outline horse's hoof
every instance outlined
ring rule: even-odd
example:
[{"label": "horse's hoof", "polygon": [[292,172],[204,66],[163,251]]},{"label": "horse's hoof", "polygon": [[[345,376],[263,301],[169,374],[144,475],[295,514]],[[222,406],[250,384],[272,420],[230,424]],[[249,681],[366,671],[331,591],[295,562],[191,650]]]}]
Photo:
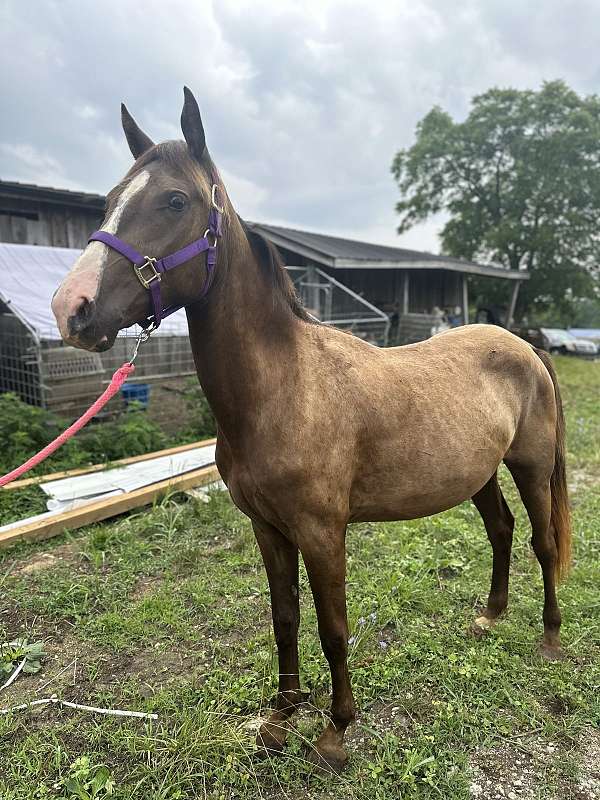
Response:
[{"label": "horse's hoof", "polygon": [[325,750],[320,750],[314,747],[308,751],[307,760],[320,772],[324,774],[340,774],[346,765],[349,757],[343,747],[336,747]]},{"label": "horse's hoof", "polygon": [[267,722],[261,726],[257,735],[256,742],[256,757],[259,759],[281,754],[284,748],[288,732],[287,726],[283,723],[271,723]]},{"label": "horse's hoof", "polygon": [[552,645],[542,642],[539,646],[539,652],[543,659],[552,662],[567,660],[567,655],[560,645]]},{"label": "horse's hoof", "polygon": [[474,620],[470,629],[471,634],[477,637],[481,637],[485,635],[493,628],[496,623],[496,619],[481,615]]}]

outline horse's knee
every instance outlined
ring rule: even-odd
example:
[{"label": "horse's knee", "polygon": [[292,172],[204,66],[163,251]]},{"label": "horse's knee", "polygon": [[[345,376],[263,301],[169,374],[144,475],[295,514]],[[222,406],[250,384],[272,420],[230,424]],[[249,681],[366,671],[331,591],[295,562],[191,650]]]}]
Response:
[{"label": "horse's knee", "polygon": [[496,519],[493,526],[487,532],[493,546],[505,552],[510,552],[512,545],[514,526],[514,518],[510,510],[506,509],[506,513]]},{"label": "horse's knee", "polygon": [[504,557],[508,557],[512,549],[512,531],[503,528],[501,529],[496,529],[493,533],[488,532],[488,536],[494,552]]}]

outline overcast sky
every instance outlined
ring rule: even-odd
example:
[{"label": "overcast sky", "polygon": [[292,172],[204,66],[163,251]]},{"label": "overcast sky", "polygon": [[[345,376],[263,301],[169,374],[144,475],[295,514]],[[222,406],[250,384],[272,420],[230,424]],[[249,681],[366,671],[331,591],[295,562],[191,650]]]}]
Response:
[{"label": "overcast sky", "polygon": [[120,127],[119,103],[123,100],[152,139],[178,138],[183,84],[190,85],[200,105],[209,148],[239,212],[247,218],[437,252],[439,219],[397,237],[394,205],[398,195],[389,168],[396,149],[412,144],[416,122],[437,103],[458,119],[467,114],[470,98],[494,85],[537,88],[544,79],[562,78],[582,93],[600,89],[599,0],[459,0],[415,0],[340,2],[207,0],[0,0],[0,178],[106,193],[129,167],[130,155]]}]

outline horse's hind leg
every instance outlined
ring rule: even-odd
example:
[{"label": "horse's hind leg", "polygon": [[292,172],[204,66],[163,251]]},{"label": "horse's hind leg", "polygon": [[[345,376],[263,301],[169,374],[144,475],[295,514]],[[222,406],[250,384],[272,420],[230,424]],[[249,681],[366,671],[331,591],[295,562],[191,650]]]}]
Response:
[{"label": "horse's hind leg", "polygon": [[277,530],[266,523],[252,523],[267,573],[271,596],[274,633],[278,651],[279,671],[279,687],[275,709],[267,721],[261,726],[257,738],[257,747],[268,752],[278,752],[283,749],[288,733],[287,721],[304,698],[300,690],[298,652],[299,605],[298,584],[298,549]]},{"label": "horse's hind leg", "polygon": [[543,612],[544,636],[541,651],[545,658],[553,659],[561,657],[560,636],[561,616],[556,597],[556,569],[558,556],[551,516],[551,493],[549,479],[540,481],[531,470],[507,464],[512,474],[528,514],[532,527],[532,545],[542,571],[544,587],[544,607]]},{"label": "horse's hind leg", "polygon": [[472,499],[482,518],[493,550],[493,563],[491,585],[487,606],[482,615],[475,620],[474,627],[475,632],[490,628],[507,606],[510,560],[514,523],[514,518],[505,500],[497,480],[497,473],[488,482]]}]

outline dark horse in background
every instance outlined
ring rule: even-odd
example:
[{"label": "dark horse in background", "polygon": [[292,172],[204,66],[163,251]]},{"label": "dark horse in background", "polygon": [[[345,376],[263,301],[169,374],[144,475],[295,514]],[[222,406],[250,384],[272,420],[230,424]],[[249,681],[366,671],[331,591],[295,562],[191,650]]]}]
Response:
[{"label": "dark horse in background", "polygon": [[[206,148],[204,131],[196,101],[186,88],[181,124],[185,140],[154,144],[122,107],[123,127],[136,163],[109,195],[103,228],[144,253],[160,258],[202,236],[217,198],[224,207],[214,277],[206,293],[207,261],[204,252],[162,277],[163,304],[185,306],[198,378],[218,422],[217,465],[234,502],[251,520],[268,575],[280,672],[276,708],[258,733],[258,746],[272,752],[284,748],[288,720],[301,701],[297,637],[299,623],[298,556],[302,554],[316,606],[320,639],[332,674],[331,720],[311,751],[313,761],[337,769],[345,764],[344,733],[356,714],[347,665],[348,633],[346,609],[345,538],[348,522],[413,519],[441,512],[471,498],[481,514],[493,551],[493,570],[488,605],[476,622],[479,629],[491,626],[507,605],[510,555],[514,520],[498,484],[497,469],[503,461],[512,474],[532,525],[532,544],[544,575],[543,654],[551,657],[560,655],[560,617],[554,583],[569,566],[571,534],[564,457],[564,422],[556,376],[549,357],[499,327],[475,325],[458,328],[413,345],[382,349],[315,321],[300,305],[288,276],[272,246],[245,226],[234,210]],[[128,259],[100,241],[91,241],[54,296],[53,307],[63,339],[73,346],[100,351],[111,347],[120,329],[149,319],[150,298]]]}]

